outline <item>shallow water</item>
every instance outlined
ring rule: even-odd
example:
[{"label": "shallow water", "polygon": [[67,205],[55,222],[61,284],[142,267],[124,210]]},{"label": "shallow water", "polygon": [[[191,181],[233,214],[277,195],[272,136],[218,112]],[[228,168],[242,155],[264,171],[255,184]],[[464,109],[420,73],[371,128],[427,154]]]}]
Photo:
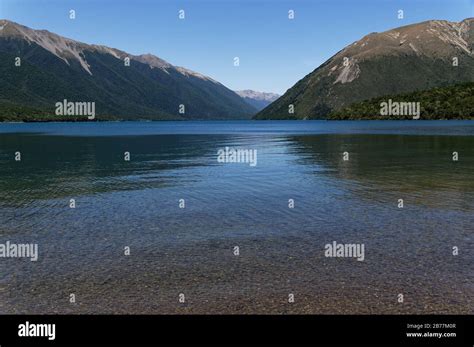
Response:
[{"label": "shallow water", "polygon": [[[474,313],[474,239],[474,122],[467,121],[259,122],[159,122],[0,124],[0,242],[38,243],[39,260],[0,258],[0,313],[427,313]],[[332,242],[365,244],[365,260],[325,257],[324,246]],[[225,146],[257,150],[257,165],[217,162],[217,151]],[[131,162],[122,160],[125,150],[131,153]],[[13,161],[16,152],[21,151],[22,162]],[[69,208],[69,199],[76,199],[76,209]],[[69,303],[70,293],[75,293],[77,303]],[[452,152],[459,152],[459,161],[452,161]],[[288,208],[288,199],[295,199],[295,208]],[[185,294],[185,304],[178,301],[179,293]],[[288,303],[288,294],[295,295],[295,303]],[[125,256],[123,247],[130,247],[131,255]],[[343,152],[349,152],[349,161],[343,161]],[[185,199],[185,208],[179,208],[179,199]],[[398,208],[398,199],[404,199],[404,208]],[[459,255],[452,255],[454,245],[459,248]],[[397,302],[399,293],[404,295],[404,303]],[[234,255],[236,245],[241,254]]]}]

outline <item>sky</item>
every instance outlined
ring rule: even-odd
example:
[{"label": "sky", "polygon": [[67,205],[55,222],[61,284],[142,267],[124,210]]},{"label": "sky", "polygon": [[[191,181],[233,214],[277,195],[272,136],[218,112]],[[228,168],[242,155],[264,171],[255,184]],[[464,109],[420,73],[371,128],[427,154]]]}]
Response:
[{"label": "sky", "polygon": [[[457,21],[474,16],[474,0],[0,0],[0,19],[8,19],[35,29],[45,29],[63,36],[91,44],[101,44],[135,54],[151,53],[175,65],[182,66],[209,76],[234,90],[249,89],[282,94],[299,80],[312,71],[338,51],[367,34],[432,19],[442,19]],[[76,12],[76,19],[70,19],[69,15],[71,8]],[[179,10],[185,10],[185,19],[179,19]],[[294,10],[294,19],[288,19],[288,10]],[[234,66],[234,57],[239,57],[239,66]],[[403,19],[398,18],[398,10],[403,10]]]}]

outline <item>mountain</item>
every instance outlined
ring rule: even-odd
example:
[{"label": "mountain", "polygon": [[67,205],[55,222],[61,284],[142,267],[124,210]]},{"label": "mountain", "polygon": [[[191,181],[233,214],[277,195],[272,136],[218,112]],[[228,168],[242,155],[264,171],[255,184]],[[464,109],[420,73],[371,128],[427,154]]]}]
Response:
[{"label": "mountain", "polygon": [[[95,107],[98,118],[109,119],[227,119],[250,118],[257,110],[245,102],[234,92],[211,78],[184,68],[175,66],[151,54],[147,54],[135,56],[120,50],[99,45],[90,45],[60,36],[45,30],[35,30],[7,20],[0,20],[0,73],[2,80],[0,87],[0,120],[15,120],[47,118],[57,120],[59,116],[54,115],[55,103],[65,100],[76,102],[95,102]],[[21,66],[15,66],[17,56],[21,59]],[[180,105],[184,105],[184,114],[180,113]],[[124,63],[127,57],[130,61],[129,67]]]},{"label": "mountain", "polygon": [[[281,97],[256,115],[255,119],[325,119],[331,113],[358,102],[387,95],[406,93],[474,81],[474,18],[468,18],[458,23],[441,20],[433,20],[406,26],[380,33],[372,33],[346,47],[298,82]],[[294,107],[294,114],[289,113],[290,104]],[[452,66],[456,57],[459,66]]]},{"label": "mountain", "polygon": [[474,119],[474,82],[459,84],[403,94],[389,95],[360,102],[332,112],[327,119],[340,120],[369,119],[412,119],[413,115],[381,115],[380,110],[381,104],[389,102],[389,100],[406,103],[415,101],[420,103],[420,119],[428,120],[433,119]]},{"label": "mountain", "polygon": [[261,110],[277,99],[278,99],[280,95],[273,93],[260,92],[251,90],[243,90],[239,91],[235,91],[238,95],[242,97],[248,104],[254,107],[259,111]]}]

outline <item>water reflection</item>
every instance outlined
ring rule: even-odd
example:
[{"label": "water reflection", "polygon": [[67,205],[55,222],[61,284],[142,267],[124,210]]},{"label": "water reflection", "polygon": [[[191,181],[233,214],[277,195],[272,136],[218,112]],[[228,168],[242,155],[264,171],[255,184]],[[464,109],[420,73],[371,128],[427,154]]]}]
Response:
[{"label": "water reflection", "polygon": [[[474,210],[474,182],[472,178],[474,166],[474,137],[470,136],[363,135],[319,135],[315,136],[291,137],[294,142],[293,152],[301,158],[297,162],[304,166],[316,165],[325,168],[324,172],[338,180],[348,189],[362,198],[374,201],[403,198],[417,204],[455,209],[457,208]],[[349,161],[343,161],[343,152],[349,152]],[[453,161],[453,151],[458,153],[458,161]]]},{"label": "water reflection", "polygon": [[[48,136],[25,134],[5,134],[0,137],[0,163],[1,171],[0,194],[2,203],[20,203],[36,200],[114,191],[155,188],[177,183],[172,174],[187,168],[215,164],[209,157],[214,155],[215,146],[219,146],[220,142],[227,143],[225,136],[208,136],[205,140],[198,136],[187,136],[185,140],[179,136],[157,136],[77,137]],[[20,163],[12,160],[16,151],[22,152],[22,159]],[[132,159],[128,162],[124,161],[124,152],[130,152]]]}]

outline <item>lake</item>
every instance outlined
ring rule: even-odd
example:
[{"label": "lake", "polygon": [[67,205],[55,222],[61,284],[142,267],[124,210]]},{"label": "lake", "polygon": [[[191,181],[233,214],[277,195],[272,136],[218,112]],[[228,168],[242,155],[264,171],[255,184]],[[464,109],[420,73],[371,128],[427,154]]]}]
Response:
[{"label": "lake", "polygon": [[[0,244],[38,244],[38,261],[15,257],[0,257],[0,313],[101,313],[162,313],[357,314],[474,314],[474,121],[223,121],[211,122],[0,123]],[[218,151],[226,148],[256,151],[256,165],[218,161]],[[327,257],[326,246],[334,243],[364,245],[364,259],[347,256]]]}]

